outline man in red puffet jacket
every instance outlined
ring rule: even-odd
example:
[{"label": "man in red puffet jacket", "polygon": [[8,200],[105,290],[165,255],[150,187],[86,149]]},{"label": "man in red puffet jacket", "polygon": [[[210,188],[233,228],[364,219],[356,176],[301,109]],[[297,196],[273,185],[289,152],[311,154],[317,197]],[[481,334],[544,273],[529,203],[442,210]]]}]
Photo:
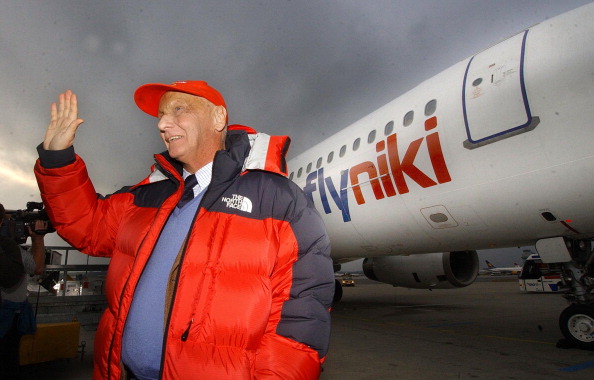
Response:
[{"label": "man in red puffet jacket", "polygon": [[285,136],[268,136],[243,126],[228,125],[225,101],[218,91],[202,81],[183,81],[170,84],[147,84],[136,89],[135,100],[141,110],[158,118],[157,128],[168,151],[157,155],[150,175],[140,182],[104,197],[96,193],[83,161],[73,150],[74,133],[83,121],[78,117],[77,97],[68,89],[51,108],[51,119],[34,168],[40,191],[53,225],[68,243],[87,255],[111,257],[106,283],[108,306],[98,326],[94,350],[94,379],[318,379],[328,347],[330,331],[329,311],[334,291],[334,280],[329,241],[321,218],[301,189],[288,179],[285,157],[290,140]]}]

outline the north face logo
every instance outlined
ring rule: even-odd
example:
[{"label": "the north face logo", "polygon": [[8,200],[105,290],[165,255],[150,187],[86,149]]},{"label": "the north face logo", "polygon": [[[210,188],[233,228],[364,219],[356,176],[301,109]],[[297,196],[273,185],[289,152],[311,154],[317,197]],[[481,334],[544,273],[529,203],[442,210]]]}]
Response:
[{"label": "the north face logo", "polygon": [[232,197],[223,197],[221,201],[225,202],[227,207],[237,209],[245,212],[252,213],[252,203],[250,199],[244,196],[233,194]]}]

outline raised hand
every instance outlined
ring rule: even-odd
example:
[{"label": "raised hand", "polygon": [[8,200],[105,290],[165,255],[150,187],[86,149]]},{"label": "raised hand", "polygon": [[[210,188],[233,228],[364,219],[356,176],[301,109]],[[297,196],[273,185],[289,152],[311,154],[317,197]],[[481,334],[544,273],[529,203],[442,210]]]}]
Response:
[{"label": "raised hand", "polygon": [[45,150],[63,150],[73,145],[76,130],[85,120],[78,118],[77,96],[70,90],[68,90],[59,95],[59,101],[57,106],[55,102],[51,105],[50,115],[51,119],[45,135],[43,146]]}]

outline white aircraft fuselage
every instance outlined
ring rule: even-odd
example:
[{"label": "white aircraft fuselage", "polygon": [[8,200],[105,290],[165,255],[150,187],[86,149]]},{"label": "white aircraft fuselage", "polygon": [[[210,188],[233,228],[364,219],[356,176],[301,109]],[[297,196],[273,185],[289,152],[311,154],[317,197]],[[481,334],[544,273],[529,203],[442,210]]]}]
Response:
[{"label": "white aircraft fuselage", "polygon": [[594,237],[594,47],[594,3],[543,22],[452,66],[364,118],[289,161],[290,176],[308,195],[322,215],[332,242],[332,256],[338,263],[357,258],[533,245],[539,239],[562,236],[580,239]]}]

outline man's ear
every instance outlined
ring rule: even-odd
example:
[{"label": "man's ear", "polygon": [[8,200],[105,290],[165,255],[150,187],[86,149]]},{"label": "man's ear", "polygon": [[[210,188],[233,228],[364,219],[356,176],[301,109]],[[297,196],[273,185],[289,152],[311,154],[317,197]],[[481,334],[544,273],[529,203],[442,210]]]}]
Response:
[{"label": "man's ear", "polygon": [[218,132],[223,132],[225,129],[227,122],[227,112],[224,106],[216,106],[213,111],[213,114],[215,129]]}]

